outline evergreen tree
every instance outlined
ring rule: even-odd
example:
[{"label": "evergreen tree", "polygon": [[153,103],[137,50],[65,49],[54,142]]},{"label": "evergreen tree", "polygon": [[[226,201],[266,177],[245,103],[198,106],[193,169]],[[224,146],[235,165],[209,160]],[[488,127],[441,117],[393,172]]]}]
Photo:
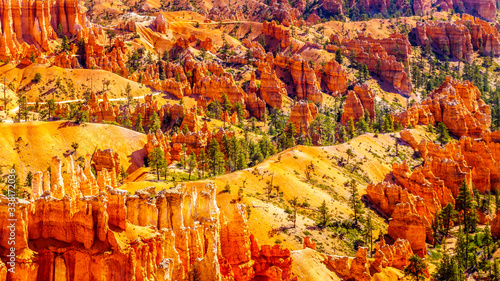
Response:
[{"label": "evergreen tree", "polygon": [[128,174],[122,165],[120,168],[120,172],[119,174],[122,180],[123,181],[126,177],[127,179]]},{"label": "evergreen tree", "polygon": [[434,277],[436,281],[458,281],[460,276],[457,264],[454,258],[450,257],[450,256],[447,252],[446,247],[444,247],[442,251],[441,251],[443,256],[440,262],[437,267],[435,274],[434,272]]},{"label": "evergreen tree", "polygon": [[448,143],[450,140],[449,132],[448,129],[444,123],[440,122],[439,122],[436,129],[438,135],[437,139],[442,145]]},{"label": "evergreen tree", "polygon": [[168,64],[169,62],[170,57],[169,55],[169,51],[167,50],[165,50],[162,57],[163,61],[167,62]]},{"label": "evergreen tree", "polygon": [[494,260],[492,272],[492,281],[500,281],[500,265],[499,258],[495,258]]},{"label": "evergreen tree", "polygon": [[431,228],[433,232],[434,243],[433,246],[436,247],[437,242],[438,244],[439,234],[439,230],[441,229],[442,225],[442,223],[440,219],[440,216],[436,215],[435,215],[432,223]]},{"label": "evergreen tree", "polygon": [[157,113],[155,112],[152,113],[149,123],[149,132],[153,132],[153,133],[157,131],[157,130],[161,128],[161,122],[159,118]]},{"label": "evergreen tree", "polygon": [[340,126],[339,133],[339,142],[343,143],[348,141],[347,134],[346,130],[344,126]]},{"label": "evergreen tree", "polygon": [[290,122],[288,122],[286,129],[285,135],[286,135],[285,141],[284,148],[285,149],[295,146],[296,142],[296,141],[295,137],[297,133],[296,130],[294,123]]},{"label": "evergreen tree", "polygon": [[212,175],[219,175],[225,172],[225,165],[224,156],[222,152],[220,150],[219,144],[215,138],[212,138],[209,145],[208,152],[209,164],[211,171]]},{"label": "evergreen tree", "polygon": [[455,250],[456,254],[455,256],[458,264],[458,268],[461,269],[466,269],[468,264],[468,234],[464,233],[462,229],[460,229],[460,231],[457,236],[457,240]]},{"label": "evergreen tree", "polygon": [[337,48],[336,52],[335,53],[335,60],[340,64],[344,63],[343,62],[343,56],[342,52],[340,48]]},{"label": "evergreen tree", "polygon": [[158,181],[160,178],[160,171],[166,164],[165,158],[164,156],[164,152],[161,148],[157,147],[155,148],[154,148],[150,155],[148,157],[148,162],[149,166],[153,168],[156,172]]},{"label": "evergreen tree", "polygon": [[323,228],[327,226],[329,223],[331,219],[331,215],[330,215],[328,207],[326,205],[326,201],[324,200],[320,206],[319,209],[318,215],[318,219],[317,223],[319,227]]},{"label": "evergreen tree", "polygon": [[25,185],[26,187],[31,188],[32,184],[33,177],[33,173],[30,171],[29,171],[26,178]]},{"label": "evergreen tree", "polygon": [[364,213],[363,206],[363,204],[360,198],[359,193],[357,189],[357,182],[353,179],[352,179],[345,184],[350,186],[349,192],[350,191],[349,207],[353,210],[354,225],[357,226],[358,224],[358,217],[362,214]]},{"label": "evergreen tree", "polygon": [[366,243],[370,245],[370,257],[372,257],[373,249],[373,235],[374,225],[371,217],[368,213],[366,220],[364,233],[366,238]]},{"label": "evergreen tree", "polygon": [[488,223],[487,223],[484,229],[483,241],[482,242],[484,246],[484,254],[487,259],[491,258],[491,246],[493,242],[491,234],[491,229]]},{"label": "evergreen tree", "polygon": [[197,162],[196,157],[194,153],[193,154],[192,152],[187,161],[188,173],[189,174],[188,178],[189,182],[191,178],[191,175],[194,170],[197,166]]},{"label": "evergreen tree", "polygon": [[465,180],[464,180],[461,185],[459,189],[459,193],[456,199],[456,209],[462,214],[461,219],[461,223],[465,224],[464,225],[464,230],[466,233],[471,230],[470,229],[470,215],[472,212],[473,207],[474,209],[474,204],[473,199],[467,184]]},{"label": "evergreen tree", "polygon": [[408,261],[410,262],[409,265],[404,268],[404,271],[405,277],[408,276],[417,281],[426,279],[424,273],[427,267],[424,261],[417,255],[413,254],[413,255],[409,257]]},{"label": "evergreen tree", "polygon": [[276,150],[274,146],[267,135],[264,135],[259,141],[259,146],[262,154],[265,159],[266,159],[275,154],[276,154]]},{"label": "evergreen tree", "polygon": [[394,126],[392,117],[389,114],[385,116],[384,121],[384,130],[387,132],[394,132]]},{"label": "evergreen tree", "polygon": [[347,128],[348,126],[348,132],[349,138],[353,138],[356,137],[356,130],[353,119],[351,117],[348,122]]},{"label": "evergreen tree", "polygon": [[355,155],[350,147],[349,149],[347,149],[346,153],[348,157],[347,160],[347,164],[349,164],[350,160],[350,158],[354,157]]},{"label": "evergreen tree", "polygon": [[204,149],[200,152],[200,153],[198,157],[198,161],[197,161],[199,166],[198,169],[198,171],[201,171],[202,175],[202,177],[205,177],[205,173],[208,161],[207,160],[207,156]]},{"label": "evergreen tree", "polygon": [[289,200],[289,204],[291,205],[292,209],[290,213],[288,215],[288,220],[292,222],[293,222],[293,228],[297,227],[296,226],[297,215],[297,211],[299,203],[298,201],[298,197],[295,196],[293,199]]},{"label": "evergreen tree", "polygon": [[449,203],[440,211],[439,216],[442,222],[445,232],[445,237],[447,237],[449,233],[449,230],[452,224],[456,219],[456,217],[458,213],[454,210],[454,206],[450,203]]},{"label": "evergreen tree", "polygon": [[142,113],[138,113],[135,126],[135,130],[140,133],[145,133],[145,132],[142,126],[143,120],[143,118],[141,114]]},{"label": "evergreen tree", "polygon": [[222,95],[223,103],[222,102],[223,110],[227,112],[228,112],[228,114],[230,113],[233,106],[230,101],[227,95],[225,94],[227,93],[223,93]]}]

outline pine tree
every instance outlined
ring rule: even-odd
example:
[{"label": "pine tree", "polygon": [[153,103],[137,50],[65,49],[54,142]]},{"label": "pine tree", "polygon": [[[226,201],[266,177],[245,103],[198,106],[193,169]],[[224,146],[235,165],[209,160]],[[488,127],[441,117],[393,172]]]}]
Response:
[{"label": "pine tree", "polygon": [[161,148],[157,147],[156,148],[155,147],[149,156],[148,155],[148,160],[149,166],[153,168],[156,172],[158,181],[160,178],[160,171],[166,164],[164,155],[164,151]]},{"label": "pine tree", "polygon": [[25,185],[26,187],[31,188],[32,184],[33,177],[33,173],[30,171],[29,171],[26,178]]},{"label": "pine tree", "polygon": [[143,118],[141,114],[142,113],[138,113],[135,126],[135,130],[140,133],[145,133],[145,132],[142,126]]},{"label": "pine tree", "polygon": [[297,211],[299,203],[298,201],[298,197],[295,196],[294,198],[289,201],[290,206],[291,204],[292,209],[291,213],[288,214],[288,220],[292,222],[293,222],[293,228],[297,227],[296,226],[297,215]]},{"label": "pine tree", "polygon": [[285,135],[286,135],[284,147],[286,149],[295,146],[296,142],[296,141],[295,137],[297,133],[296,130],[294,123],[290,122],[288,122],[286,129]]},{"label": "pine tree", "polygon": [[442,281],[457,280],[459,276],[458,268],[455,259],[451,257],[450,256],[447,252],[445,245],[444,246],[442,251],[441,251],[443,256],[440,262],[437,267],[435,274],[434,272],[434,277],[436,281]]},{"label": "pine tree", "polygon": [[438,135],[437,139],[442,145],[448,143],[450,140],[449,132],[448,129],[444,123],[440,122],[439,122],[436,129]]},{"label": "pine tree", "polygon": [[436,215],[435,215],[432,223],[431,228],[433,232],[433,236],[434,240],[433,246],[436,247],[437,242],[438,244],[439,232],[440,228],[441,230],[442,223],[440,219],[440,216]]},{"label": "pine tree", "polygon": [[392,118],[390,115],[386,115],[384,119],[384,130],[387,132],[394,132],[394,126]]},{"label": "pine tree", "polygon": [[217,175],[222,174],[225,170],[224,166],[225,166],[224,156],[222,152],[220,150],[219,144],[215,138],[212,138],[209,145],[208,152],[209,164],[211,171],[212,175]]},{"label": "pine tree", "polygon": [[349,164],[350,160],[350,158],[354,157],[355,155],[350,147],[349,149],[347,149],[346,153],[348,157],[347,160],[347,164]]},{"label": "pine tree", "polygon": [[470,229],[470,224],[469,226],[470,221],[469,216],[473,207],[473,199],[467,184],[465,180],[464,180],[461,185],[459,189],[459,193],[456,199],[456,209],[462,214],[461,219],[461,223],[465,224],[464,225],[464,231],[467,233]]},{"label": "pine tree", "polygon": [[450,227],[455,220],[458,213],[454,210],[454,206],[450,203],[449,203],[440,211],[439,216],[442,222],[445,232],[445,237],[447,237],[448,236]]},{"label": "pine tree", "polygon": [[152,113],[149,124],[149,132],[153,132],[153,133],[157,131],[157,130],[161,128],[161,122],[159,118],[157,113],[155,112]]},{"label": "pine tree", "polygon": [[357,226],[358,224],[358,217],[362,214],[364,213],[363,206],[363,204],[360,198],[359,193],[357,189],[357,182],[353,179],[349,180],[346,184],[350,186],[350,190],[349,188],[350,194],[349,205],[350,207],[353,211],[354,225]]},{"label": "pine tree", "polygon": [[494,261],[492,273],[492,281],[500,281],[500,265],[499,258],[495,258]]},{"label": "pine tree", "polygon": [[460,229],[460,231],[457,236],[457,240],[455,249],[456,255],[456,259],[458,264],[458,268],[461,269],[466,269],[468,264],[468,234],[464,233],[462,229]]},{"label": "pine tree", "polygon": [[202,177],[205,177],[205,173],[207,164],[207,156],[204,149],[200,152],[200,153],[198,157],[198,162],[199,166],[198,170],[202,172]]},{"label": "pine tree", "polygon": [[227,95],[225,94],[227,93],[223,93],[222,96],[223,102],[222,104],[224,111],[228,112],[228,114],[230,113],[233,106],[230,101]]},{"label": "pine tree", "polygon": [[340,48],[338,48],[335,53],[335,60],[340,64],[344,63],[343,62],[343,56],[342,52]]},{"label": "pine tree", "polygon": [[324,200],[320,206],[319,209],[318,216],[318,220],[317,222],[318,226],[323,228],[327,226],[329,223],[331,219],[331,215],[329,214],[329,210],[327,206],[326,205],[326,201]]},{"label": "pine tree", "polygon": [[123,181],[126,177],[127,179],[128,174],[122,165],[120,168],[120,172],[119,174],[122,180]]},{"label": "pine tree", "polygon": [[370,245],[370,257],[372,257],[373,249],[373,233],[374,227],[372,219],[370,215],[368,213],[366,220],[365,227],[365,231],[366,243]]},{"label": "pine tree", "polygon": [[354,122],[352,118],[350,118],[348,122],[347,128],[348,126],[348,132],[349,138],[353,138],[356,137],[356,128],[354,124]]},{"label": "pine tree", "polygon": [[425,263],[419,256],[414,254],[414,255],[410,256],[408,260],[410,264],[404,268],[405,277],[409,276],[415,280],[417,281],[426,279],[424,274],[426,267],[427,267]]},{"label": "pine tree", "polygon": [[189,174],[188,178],[189,182],[191,178],[191,175],[194,170],[197,166],[197,164],[196,157],[194,153],[193,154],[192,152],[187,161],[188,173]]},{"label": "pine tree", "polygon": [[488,260],[491,256],[491,246],[493,242],[492,239],[491,233],[491,229],[488,223],[487,223],[484,229],[483,241],[485,256]]}]

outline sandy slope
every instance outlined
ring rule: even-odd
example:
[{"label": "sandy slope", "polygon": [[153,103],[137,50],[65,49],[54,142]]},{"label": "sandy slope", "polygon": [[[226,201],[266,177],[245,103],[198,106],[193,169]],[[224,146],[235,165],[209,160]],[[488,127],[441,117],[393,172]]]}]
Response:
[{"label": "sandy slope", "polygon": [[[77,126],[68,122],[30,122],[26,123],[9,124],[0,123],[0,165],[9,166],[16,164],[19,175],[23,180],[28,171],[45,171],[54,155],[64,158],[63,154],[68,151],[72,151],[71,144],[75,142],[80,145],[74,158],[93,153],[95,149],[102,149],[113,148],[119,155],[121,164],[126,170],[134,162],[135,166],[142,165],[143,157],[143,148],[146,141],[146,135],[117,126],[98,124],[88,124]],[[133,161],[129,158],[132,154]]]},{"label": "sandy slope", "polygon": [[[347,200],[350,196],[348,190],[344,183],[351,178],[356,180],[360,194],[366,194],[366,185],[370,182],[379,182],[389,173],[393,162],[409,161],[410,165],[416,165],[417,161],[410,158],[414,151],[407,146],[400,146],[401,158],[394,157],[395,149],[395,139],[389,134],[375,136],[371,134],[366,134],[341,145],[326,147],[317,147],[299,146],[285,151],[252,168],[218,177],[215,180],[220,191],[218,198],[219,204],[223,210],[231,207],[229,203],[237,198],[238,190],[242,187],[244,195],[243,203],[252,206],[249,221],[250,230],[262,244],[273,243],[278,239],[282,241],[283,245],[293,250],[303,248],[299,237],[305,236],[304,231],[309,232],[317,241],[321,242],[325,252],[331,254],[355,254],[343,241],[333,237],[331,232],[324,232],[314,227],[314,220],[319,206],[324,199],[335,220],[341,221],[349,218],[353,211],[348,207]],[[299,197],[299,202],[308,202],[310,208],[299,208],[299,216],[296,229],[292,228],[293,223],[287,220],[287,215],[284,211],[288,201],[295,196]],[[265,189],[268,183],[273,177],[274,172],[273,185],[278,185],[283,196],[278,198],[273,190],[273,196],[268,201]],[[376,222],[379,233],[386,233],[388,223],[370,211]],[[347,159],[346,151],[350,148],[356,156],[350,159],[350,164],[342,167],[337,164],[341,158]],[[315,166],[312,180],[308,181],[305,176],[305,167],[311,163]],[[223,192],[225,184],[231,185],[231,194]],[[356,172],[352,173],[353,162],[360,168]],[[277,229],[286,228],[286,233]],[[422,134],[423,130],[417,130],[418,134]]]}]

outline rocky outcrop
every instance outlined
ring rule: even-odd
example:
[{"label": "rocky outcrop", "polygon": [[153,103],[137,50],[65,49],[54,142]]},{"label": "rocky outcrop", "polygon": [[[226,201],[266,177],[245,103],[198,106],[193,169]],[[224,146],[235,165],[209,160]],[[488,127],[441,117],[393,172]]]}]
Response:
[{"label": "rocky outcrop", "polygon": [[347,71],[339,64],[335,60],[331,60],[326,64],[322,72],[316,73],[317,77],[321,77],[321,82],[324,89],[332,93],[332,95],[337,96],[343,93],[347,90],[348,83],[347,76]]},{"label": "rocky outcrop", "polygon": [[374,245],[375,252],[374,259],[367,260],[367,248],[359,247],[355,258],[340,256],[325,256],[325,261],[323,262],[332,268],[332,269],[337,275],[345,280],[372,280],[372,275],[387,267],[392,267],[402,269],[409,264],[408,258],[413,254],[410,244],[407,240],[399,239],[392,245],[387,245],[384,239]]},{"label": "rocky outcrop", "polygon": [[396,122],[400,122],[404,126],[415,126],[419,124],[435,124],[435,122],[441,122],[445,124],[451,133],[459,137],[464,136],[480,137],[487,131],[491,124],[491,114],[490,109],[481,98],[481,94],[477,88],[472,83],[467,81],[463,82],[447,77],[445,82],[441,86],[435,90],[419,105],[415,105],[406,111],[394,116]]},{"label": "rocky outcrop", "polygon": [[[167,163],[171,163],[173,161],[180,161],[182,156],[190,155],[193,153],[198,156],[201,152],[201,151],[206,149],[212,138],[215,138],[220,144],[224,136],[230,138],[236,134],[232,131],[227,131],[221,128],[215,133],[210,132],[205,122],[205,125],[198,131],[192,131],[185,133],[182,132],[173,134],[169,140],[167,135],[165,135],[160,129],[156,132],[150,132],[147,137],[147,143],[144,145],[148,155],[152,152],[154,148],[159,148],[164,152]],[[186,155],[183,155],[183,147],[186,146]]]},{"label": "rocky outcrop", "polygon": [[376,94],[372,92],[367,84],[361,85],[357,84],[354,86],[354,90],[349,91],[346,98],[344,106],[344,111],[341,120],[342,124],[346,125],[351,118],[355,122],[357,122],[365,117],[365,112],[368,112],[370,119],[373,119],[375,116],[375,98]]},{"label": "rocky outcrop", "polygon": [[[29,201],[17,198],[16,219],[16,250],[25,253],[16,260],[16,273],[6,272],[4,280],[25,280],[29,276],[53,279],[57,276],[66,276],[67,280],[91,280],[95,278],[134,280],[139,276],[142,280],[183,280],[191,276],[207,280],[256,280],[253,278],[274,277],[268,280],[295,280],[291,273],[291,260],[289,251],[278,246],[259,246],[248,231],[245,207],[239,204],[234,204],[235,210],[226,215],[217,208],[215,184],[211,183],[198,183],[182,184],[168,190],[157,191],[154,187],[145,188],[132,195],[123,190],[117,189],[116,183],[100,181],[94,177],[89,167],[83,171],[78,165],[67,165],[67,174],[61,171],[61,160],[56,157],[53,163],[50,181],[34,182],[34,189],[42,186],[45,190],[41,196],[33,196]],[[1,226],[0,233],[0,248],[4,254],[9,248],[6,224]],[[8,198],[0,194],[0,215],[8,216]],[[81,182],[90,182],[97,188],[88,192]],[[43,179],[43,173],[36,172],[36,180]],[[98,172],[98,178],[106,175]],[[33,190],[33,195],[40,192]],[[48,248],[46,241],[51,241]]]},{"label": "rocky outcrop", "polygon": [[89,111],[89,118],[91,122],[100,123],[104,121],[110,122],[117,121],[117,117],[119,116],[119,108],[115,105],[111,105],[105,92],[102,96],[102,101],[99,101],[96,94],[92,93],[88,102],[88,105],[82,107],[82,111]]},{"label": "rocky outcrop", "polygon": [[277,24],[274,20],[270,22],[264,21],[262,25],[262,32],[263,34],[271,37],[276,39],[276,40],[280,41],[280,44],[281,48],[286,48],[291,45],[291,41],[292,39],[290,30],[281,25]]},{"label": "rocky outcrop", "polygon": [[78,1],[72,0],[49,1],[37,0],[28,1],[30,0],[15,1],[7,0],[0,3],[0,12],[2,20],[1,26],[0,45],[0,57],[4,59],[8,58],[21,59],[25,56],[29,57],[30,53],[23,53],[27,48],[22,45],[33,45],[41,51],[46,52],[51,51],[51,47],[48,41],[57,39],[57,33],[59,26],[62,27],[62,35],[73,35],[89,25],[86,19],[85,14],[78,5]]},{"label": "rocky outcrop", "polygon": [[158,33],[166,34],[167,30],[168,30],[169,26],[168,22],[163,15],[164,14],[160,12],[153,22],[153,25]]},{"label": "rocky outcrop", "polygon": [[[388,38],[380,39],[376,39],[368,35],[359,34],[357,39],[341,38],[337,36],[333,36],[330,41],[339,43],[342,51],[346,57],[354,55],[357,62],[362,63],[367,65],[369,71],[376,73],[383,79],[391,83],[397,91],[408,96],[412,91],[412,85],[407,72],[408,60],[408,56],[411,52],[410,44],[405,36],[398,34],[391,34]],[[327,49],[334,52],[338,47],[330,44]]]},{"label": "rocky outcrop", "polygon": [[309,63],[301,58],[300,55],[294,55],[290,61],[290,72],[292,76],[295,89],[295,94],[298,100],[309,100],[309,101],[322,103],[323,99],[321,89],[320,91],[319,85],[315,72],[309,64]]},{"label": "rocky outcrop", "polygon": [[263,100],[272,107],[280,109],[282,108],[283,100],[287,95],[287,92],[284,84],[281,80],[277,78],[276,73],[268,68],[269,67],[264,67],[261,72],[260,77],[261,86],[260,87],[260,95]]},{"label": "rocky outcrop", "polygon": [[480,50],[484,55],[488,55],[492,54],[496,56],[500,55],[500,49],[499,34],[497,29],[484,21],[466,14],[462,14],[462,18],[455,21],[433,21],[417,22],[415,32],[417,39],[417,43],[422,46],[430,45],[440,50],[445,55],[451,56],[460,60],[464,59],[468,62],[471,62],[472,56],[474,50]]},{"label": "rocky outcrop", "polygon": [[415,14],[420,16],[427,15],[429,14],[432,8],[434,8],[438,7],[443,11],[448,11],[454,8],[453,0],[416,0],[413,4],[413,9]]},{"label": "rocky outcrop", "polygon": [[369,269],[369,264],[367,258],[367,248],[359,247],[355,258],[352,258],[344,256],[327,256],[325,263],[331,266],[334,272],[335,272],[345,280],[350,280],[348,279],[367,281],[371,280],[371,277]]},{"label": "rocky outcrop", "polygon": [[309,126],[313,120],[317,117],[318,113],[318,109],[314,103],[309,103],[305,101],[298,101],[294,106],[290,115],[288,122],[293,124],[297,134],[302,134],[309,135]]},{"label": "rocky outcrop", "polygon": [[179,127],[183,130],[186,126],[190,132],[196,132],[201,130],[201,125],[199,121],[198,120],[197,108],[193,107],[188,110],[187,111],[184,116],[183,121]]},{"label": "rocky outcrop", "polygon": [[265,119],[266,111],[266,102],[261,99],[257,96],[255,92],[252,92],[248,94],[247,104],[247,108],[250,114],[261,120]]},{"label": "rocky outcrop", "polygon": [[489,25],[491,24],[478,18],[471,16],[467,14],[462,14],[461,19],[456,22],[466,26],[471,36],[471,42],[475,50],[480,50],[484,55],[488,55],[492,54],[496,56],[500,55],[500,36],[498,31],[495,26]]},{"label": "rocky outcrop", "polygon": [[88,41],[85,45],[86,64],[86,68],[91,69],[100,69],[108,71],[115,73],[119,73],[121,76],[128,77],[129,71],[126,65],[127,58],[125,54],[127,51],[124,42],[119,38],[115,40],[111,49],[106,45],[99,44],[97,36],[92,33],[88,35]]},{"label": "rocky outcrop", "polygon": [[118,153],[113,151],[112,149],[104,149],[106,150],[97,149],[93,155],[92,162],[92,166],[96,172],[100,172],[105,169],[108,171],[114,171],[116,175],[118,175],[120,171],[120,162],[118,157]]},{"label": "rocky outcrop", "polygon": [[413,2],[413,7],[415,14],[420,16],[425,15],[430,13],[432,8],[438,7],[444,11],[448,11],[451,9],[455,9],[455,11],[462,13],[466,13],[483,18],[489,21],[494,21],[496,14],[496,2],[493,0],[484,0],[480,1],[464,0],[418,0]]},{"label": "rocky outcrop", "polygon": [[397,204],[389,223],[388,234],[395,239],[399,239],[399,238],[408,240],[414,253],[422,257],[427,254],[426,242],[426,225],[429,225],[418,212],[414,205],[408,202],[409,203],[401,203]]},{"label": "rocky outcrop", "polygon": [[445,55],[452,56],[460,60],[470,61],[473,50],[471,42],[471,37],[466,26],[457,24],[450,22],[438,21],[440,22],[422,22],[418,21],[416,27],[416,32],[419,46],[433,45]]}]

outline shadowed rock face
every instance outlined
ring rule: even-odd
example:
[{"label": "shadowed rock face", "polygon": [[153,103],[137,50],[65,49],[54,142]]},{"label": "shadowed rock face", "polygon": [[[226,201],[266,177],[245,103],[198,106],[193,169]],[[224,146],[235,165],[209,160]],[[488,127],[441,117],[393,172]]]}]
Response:
[{"label": "shadowed rock face", "polygon": [[[133,195],[116,188],[114,170],[109,173],[103,168],[94,176],[89,169],[83,170],[77,165],[69,165],[67,173],[62,173],[62,160],[54,156],[51,168],[52,174],[38,172],[34,175],[32,198],[28,201],[18,200],[16,243],[17,251],[32,251],[38,255],[24,255],[18,261],[16,272],[1,276],[5,280],[35,276],[53,277],[66,275],[69,280],[92,280],[98,277],[108,280],[131,280],[139,276],[151,280],[181,280],[196,273],[206,280],[223,280],[232,276],[237,280],[252,280],[258,276],[274,276],[275,280],[292,280],[290,252],[277,245],[260,247],[248,230],[245,205],[234,204],[234,212],[227,214],[220,212],[216,202],[216,189],[214,183],[199,183],[183,184],[169,190],[156,191],[155,186],[138,191]],[[0,248],[9,249],[6,224],[2,221]],[[8,217],[8,198],[2,195],[0,199],[0,215]]]},{"label": "shadowed rock face", "polygon": [[413,6],[415,14],[419,16],[429,14],[431,10],[436,7],[440,7],[441,10],[446,11],[450,10],[455,9],[455,11],[466,12],[475,16],[478,16],[486,20],[491,21],[495,21],[496,11],[496,2],[493,0],[427,0],[415,0]]}]

